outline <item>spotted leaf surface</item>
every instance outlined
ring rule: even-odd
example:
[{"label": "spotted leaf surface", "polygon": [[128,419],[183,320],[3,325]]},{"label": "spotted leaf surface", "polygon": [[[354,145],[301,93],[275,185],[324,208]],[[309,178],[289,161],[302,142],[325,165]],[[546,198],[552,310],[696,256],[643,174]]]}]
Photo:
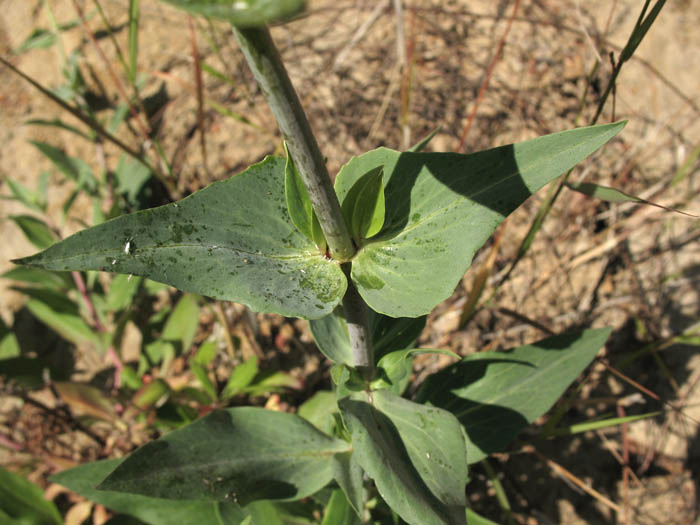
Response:
[{"label": "spotted leaf surface", "polygon": [[21,264],[53,270],[97,270],[144,276],[186,291],[247,304],[254,310],[312,319],[328,315],[339,302],[348,284],[339,265],[320,254],[314,243],[299,232],[289,218],[284,193],[285,160],[277,157],[270,157],[241,174],[214,184],[176,203],[120,217],[76,234],[36,255],[15,261]]},{"label": "spotted leaf surface", "polygon": [[469,266],[474,255],[502,221],[534,192],[587,157],[618,133],[625,124],[619,123],[576,129],[471,154],[399,152],[381,148],[352,159],[338,174],[335,187],[342,204],[358,179],[371,170],[383,167],[385,190],[385,219],[381,231],[364,245],[353,260],[352,278],[362,296],[373,310],[395,317],[414,317],[425,314],[450,295]]}]

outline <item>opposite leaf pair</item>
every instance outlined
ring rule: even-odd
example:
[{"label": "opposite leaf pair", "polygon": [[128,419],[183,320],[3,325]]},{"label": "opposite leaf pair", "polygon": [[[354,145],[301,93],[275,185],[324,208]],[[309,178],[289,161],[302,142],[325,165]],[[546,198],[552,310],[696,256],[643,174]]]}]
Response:
[{"label": "opposite leaf pair", "polygon": [[[393,317],[416,317],[427,313],[451,294],[478,250],[504,218],[542,186],[585,158],[623,129],[624,122],[577,129],[471,154],[397,152],[383,147],[352,159],[337,175],[335,190],[359,250],[352,260],[351,279],[371,309]],[[315,320],[331,313],[345,293],[348,283],[338,261],[326,258],[322,236],[292,166],[279,157],[269,157],[239,175],[214,184],[179,202],[117,218],[76,234],[38,254],[15,262],[53,270],[99,270],[140,275],[195,293],[248,304],[253,310]]]}]

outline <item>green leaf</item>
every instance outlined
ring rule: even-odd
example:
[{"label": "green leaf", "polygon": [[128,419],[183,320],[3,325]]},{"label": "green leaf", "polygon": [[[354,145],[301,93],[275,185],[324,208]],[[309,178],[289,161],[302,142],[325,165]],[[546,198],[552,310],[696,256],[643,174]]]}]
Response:
[{"label": "green leaf", "polygon": [[196,296],[189,294],[184,294],[168,317],[162,333],[160,339],[166,341],[179,343],[181,352],[188,351],[193,341],[199,325],[199,304]]},{"label": "green leaf", "polygon": [[246,514],[239,506],[232,502],[225,503],[186,499],[177,500],[156,498],[135,494],[94,489],[98,484],[124,460],[121,459],[111,459],[86,464],[54,475],[51,480],[76,492],[81,495],[114,511],[130,515],[152,525],[171,525],[175,523],[185,525],[225,525],[241,523],[245,518]]},{"label": "green leaf", "polygon": [[466,487],[468,475],[465,439],[460,424],[453,415],[446,411],[417,404],[399,397],[386,390],[371,392],[361,392],[338,402],[352,437],[353,449],[361,466],[375,482],[378,490],[388,505],[410,524],[425,524],[465,523]]},{"label": "green leaf", "polygon": [[285,177],[285,196],[287,205],[287,209],[291,220],[298,230],[301,233],[314,242],[317,246],[322,254],[326,254],[326,241],[308,195],[308,191],[304,185],[300,174],[289,152],[285,141],[284,145],[286,154]]},{"label": "green leaf", "polygon": [[13,198],[28,207],[35,210],[35,211],[44,212],[46,208],[46,204],[39,191],[33,192],[20,183],[9,177],[5,177],[4,179],[10,189]]},{"label": "green leaf", "polygon": [[132,401],[133,405],[140,409],[146,409],[155,406],[161,406],[170,395],[171,391],[167,382],[160,378],[158,378],[142,386],[137,393],[133,396]]},{"label": "green leaf", "polygon": [[194,362],[199,364],[205,367],[211,363],[218,353],[218,345],[213,341],[206,341],[200,345],[196,353],[192,359]]},{"label": "green leaf", "polygon": [[44,525],[55,524],[59,525],[63,523],[61,516],[53,502],[46,500],[40,487],[20,476],[10,472],[4,468],[0,466],[0,513],[4,512],[6,516],[12,518],[17,525]]},{"label": "green leaf", "polygon": [[47,143],[36,141],[30,141],[33,145],[53,163],[55,167],[70,179],[77,183],[80,188],[85,190],[91,194],[95,193],[98,187],[98,182],[93,176],[91,168],[82,159],[68,156],[65,152]]},{"label": "green leaf", "polygon": [[417,354],[434,353],[453,356],[459,359],[459,356],[453,352],[448,350],[432,349],[405,349],[391,352],[386,354],[378,361],[376,378],[371,382],[371,388],[376,390],[383,389],[388,389],[397,395],[401,395],[408,385],[413,368],[413,360],[412,356]]},{"label": "green leaf", "polygon": [[129,24],[128,38],[129,64],[127,72],[128,81],[133,86],[136,80],[138,52],[139,21],[140,19],[139,0],[129,0]]},{"label": "green leaf", "polygon": [[[400,349],[413,348],[416,340],[425,326],[426,320],[425,315],[418,318],[395,318],[382,315],[370,310],[369,315],[370,329],[372,336],[375,357],[379,358],[385,354]],[[316,343],[323,354],[335,363],[353,366],[352,353],[350,346],[348,333],[342,310],[338,309],[330,315],[317,320],[313,320],[309,323],[312,334]]]},{"label": "green leaf", "polygon": [[408,151],[413,152],[419,152],[423,151],[434,137],[442,128],[438,127],[431,132],[424,138],[417,143],[410,147]]},{"label": "green leaf", "polygon": [[256,501],[246,506],[245,510],[249,512],[249,517],[247,522],[244,523],[251,525],[285,525],[285,521],[281,517],[279,510],[271,501]]},{"label": "green leaf", "polygon": [[51,30],[40,28],[36,28],[32,32],[13,52],[15,56],[33,49],[44,49],[53,46],[57,40],[56,34]]},{"label": "green leaf", "polygon": [[338,409],[336,396],[334,392],[327,390],[323,390],[317,392],[302,404],[298,407],[297,414],[308,421],[321,431],[327,434],[332,434],[335,424],[334,414],[338,413]]},{"label": "green leaf", "polygon": [[173,431],[156,441],[147,444],[133,452],[98,488],[173,499],[190,498],[224,501],[231,500],[243,505],[258,499],[299,499],[312,494],[327,484],[332,478],[332,458],[334,454],[348,450],[349,444],[321,433],[299,416],[252,407],[239,407],[215,412],[181,429]]},{"label": "green leaf", "polygon": [[476,513],[470,509],[466,510],[467,525],[498,525],[497,523],[490,520]]},{"label": "green leaf", "polygon": [[606,328],[556,336],[528,345],[502,352],[485,352],[473,354],[427,378],[417,395],[417,401],[431,404],[452,412],[464,426],[468,437],[468,457],[470,464],[479,461],[494,452],[500,452],[526,426],[545,413],[592,360],[608,338],[611,330]]},{"label": "green leaf", "polygon": [[145,200],[144,195],[147,184],[152,175],[151,170],[140,162],[126,155],[122,155],[119,160],[117,167],[114,173],[116,184],[116,191],[124,196],[127,202],[132,206],[139,208],[145,207]]},{"label": "green leaf", "polygon": [[53,272],[35,268],[21,267],[16,267],[0,275],[3,278],[21,282],[27,284],[37,285],[57,290],[64,290],[70,288],[74,285],[70,278],[69,274],[58,272]]},{"label": "green leaf", "polygon": [[249,386],[259,371],[257,356],[253,355],[249,359],[235,367],[221,395],[222,400],[227,400],[243,392],[245,388]]},{"label": "green leaf", "polygon": [[202,389],[205,392],[209,398],[209,403],[218,399],[216,388],[209,377],[206,369],[201,365],[191,360],[190,364],[190,368],[199,382]]},{"label": "green leaf", "polygon": [[19,357],[21,353],[19,343],[15,335],[7,326],[4,321],[0,317],[0,361],[6,359]]},{"label": "green leaf", "polygon": [[254,396],[258,396],[273,392],[279,392],[288,388],[300,390],[303,386],[300,380],[285,372],[278,371],[276,372],[260,373],[255,377],[253,382],[243,389],[243,392]]},{"label": "green leaf", "polygon": [[113,401],[106,397],[102,391],[96,387],[83,383],[54,381],[53,385],[56,391],[66,405],[70,407],[74,412],[83,415],[87,415],[107,421],[115,421],[117,416]]},{"label": "green leaf", "polygon": [[286,20],[303,11],[305,4],[305,0],[238,0],[234,1],[228,0],[163,0],[175,6],[192,13],[211,18],[225,20],[238,27],[258,27]]},{"label": "green leaf", "polygon": [[385,200],[383,178],[383,168],[379,166],[369,171],[356,180],[347,193],[342,203],[342,210],[345,221],[355,242],[358,246],[362,245],[364,240],[376,235],[382,228],[385,218]]},{"label": "green leaf", "polygon": [[594,183],[582,182],[580,183],[565,183],[568,188],[588,196],[609,202],[616,203],[630,202],[640,204],[648,205],[689,216],[694,217],[698,216],[691,214],[655,203],[626,193],[620,190],[614,188],[601,185]]},{"label": "green leaf", "polygon": [[335,489],[332,493],[329,501],[326,507],[323,520],[321,525],[361,525],[362,523],[358,516],[351,506],[343,491],[339,489]]},{"label": "green leaf", "polygon": [[334,457],[333,467],[335,480],[341,488],[348,502],[353,509],[358,517],[362,517],[364,504],[363,471],[356,454],[349,452],[348,453],[338,454]]},{"label": "green leaf", "polygon": [[564,435],[571,435],[616,426],[641,420],[656,417],[664,413],[660,411],[653,412],[600,420],[587,421],[561,428],[554,429],[548,432],[543,432],[543,437],[559,436]]},{"label": "green leaf", "polygon": [[106,298],[106,304],[110,311],[121,311],[131,305],[141,284],[142,278],[129,276],[121,274],[116,276],[110,283],[108,292]]},{"label": "green leaf", "polygon": [[320,319],[313,320],[309,322],[310,330],[319,349],[324,355],[334,363],[353,366],[353,358],[350,346],[346,322],[342,316],[344,315],[343,310],[340,308],[332,313]]},{"label": "green leaf", "polygon": [[14,222],[22,231],[29,242],[39,249],[43,249],[47,248],[55,243],[57,239],[56,235],[52,231],[45,222],[33,216],[27,215],[12,215],[7,217]]},{"label": "green leaf", "polygon": [[60,119],[56,118],[52,120],[40,119],[31,119],[24,122],[25,125],[36,125],[40,126],[53,127],[67,131],[75,134],[87,140],[92,140],[90,136],[85,133],[81,130],[73,126],[66,123]]},{"label": "green leaf", "polygon": [[45,289],[41,290],[22,289],[22,293],[28,295],[32,298],[26,303],[26,307],[32,314],[67,340],[76,344],[91,343],[99,346],[101,342],[99,335],[80,317],[77,306],[64,295],[60,293]]},{"label": "green leaf", "polygon": [[185,290],[220,299],[245,303],[255,310],[305,318],[318,318],[330,313],[343,296],[348,282],[338,264],[321,255],[313,244],[296,230],[285,211],[284,182],[284,159],[270,157],[240,174],[225,181],[216,183],[176,203],[119,217],[73,235],[42,253],[16,261],[20,264],[56,270],[99,270],[144,276]]},{"label": "green leaf", "polygon": [[470,265],[473,256],[504,218],[514,210],[539,188],[578,163],[609,140],[623,128],[623,123],[576,129],[469,155],[446,153],[403,153],[381,148],[353,159],[338,173],[335,188],[342,205],[357,181],[372,169],[383,167],[386,203],[386,222],[379,234],[359,250],[352,263],[352,278],[362,296],[373,310],[395,317],[413,317],[427,313],[449,296]]}]

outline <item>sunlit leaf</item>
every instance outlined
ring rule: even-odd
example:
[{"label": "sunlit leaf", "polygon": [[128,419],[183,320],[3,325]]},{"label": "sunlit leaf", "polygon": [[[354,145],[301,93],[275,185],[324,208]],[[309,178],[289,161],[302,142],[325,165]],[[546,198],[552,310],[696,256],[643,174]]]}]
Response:
[{"label": "sunlit leaf", "polygon": [[144,276],[189,291],[221,299],[246,303],[254,310],[306,318],[318,318],[330,313],[343,296],[347,282],[339,264],[325,258],[311,241],[298,232],[287,215],[284,191],[284,159],[270,157],[241,174],[210,186],[177,203],[122,216],[76,234],[34,256],[18,260],[19,264],[57,270],[99,270]]},{"label": "sunlit leaf", "polygon": [[403,153],[381,148],[352,159],[338,174],[334,188],[343,204],[357,180],[373,169],[383,167],[387,216],[382,230],[359,250],[352,263],[352,278],[362,296],[373,310],[395,317],[413,317],[427,313],[449,296],[470,265],[474,254],[485,242],[502,220],[542,186],[581,161],[608,141],[622,129],[624,122],[572,130],[468,155],[449,153]]}]

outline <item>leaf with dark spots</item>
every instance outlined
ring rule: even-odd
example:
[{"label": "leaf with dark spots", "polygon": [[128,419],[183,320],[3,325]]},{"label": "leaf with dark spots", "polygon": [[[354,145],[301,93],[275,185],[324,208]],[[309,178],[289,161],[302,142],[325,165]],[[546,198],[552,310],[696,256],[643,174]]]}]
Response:
[{"label": "leaf with dark spots", "polygon": [[335,188],[342,205],[352,197],[352,189],[360,179],[373,169],[383,168],[386,209],[382,229],[359,250],[353,261],[352,278],[363,298],[373,310],[395,317],[414,317],[425,314],[453,293],[455,287],[471,264],[472,257],[504,219],[538,189],[577,164],[608,141],[622,129],[624,121],[606,125],[575,129],[468,155],[449,153],[406,153],[380,148],[353,159],[341,170],[336,179]]},{"label": "leaf with dark spots", "polygon": [[348,283],[338,264],[320,254],[313,242],[297,231],[287,214],[284,190],[285,160],[275,157],[270,157],[241,174],[210,186],[176,203],[120,217],[80,232],[36,255],[15,261],[19,264],[54,270],[106,270],[118,273],[139,275],[188,291],[220,299],[245,303],[255,310],[311,319],[328,315],[340,301]]}]

